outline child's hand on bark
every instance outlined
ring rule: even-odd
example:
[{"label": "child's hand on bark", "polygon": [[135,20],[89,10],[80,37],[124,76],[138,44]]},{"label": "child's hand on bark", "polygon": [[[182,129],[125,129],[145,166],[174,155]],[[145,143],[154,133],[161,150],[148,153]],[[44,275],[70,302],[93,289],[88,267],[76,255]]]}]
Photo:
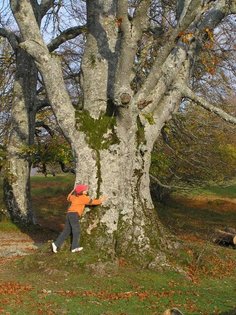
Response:
[{"label": "child's hand on bark", "polygon": [[101,196],[100,199],[102,203],[108,199],[108,196]]}]

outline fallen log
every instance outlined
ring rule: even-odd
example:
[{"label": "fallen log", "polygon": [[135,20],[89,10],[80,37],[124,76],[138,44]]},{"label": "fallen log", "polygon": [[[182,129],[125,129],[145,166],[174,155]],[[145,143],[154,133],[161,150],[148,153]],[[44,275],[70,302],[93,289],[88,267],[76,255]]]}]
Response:
[{"label": "fallen log", "polygon": [[214,239],[212,240],[217,244],[223,246],[230,246],[234,248],[236,248],[236,232],[235,230],[231,228],[228,228],[224,230],[216,230],[216,235]]},{"label": "fallen log", "polygon": [[236,235],[236,229],[229,227],[227,227],[223,230],[226,232]]}]

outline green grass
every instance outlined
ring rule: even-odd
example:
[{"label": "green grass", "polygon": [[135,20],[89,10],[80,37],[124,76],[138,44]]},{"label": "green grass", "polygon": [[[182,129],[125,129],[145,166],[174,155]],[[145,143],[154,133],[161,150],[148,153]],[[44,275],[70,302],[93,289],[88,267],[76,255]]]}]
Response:
[{"label": "green grass", "polygon": [[[222,277],[218,279],[205,277],[195,282],[190,280],[183,274],[171,271],[161,272],[156,272],[144,270],[138,270],[131,266],[123,267],[112,273],[108,273],[103,276],[98,276],[86,270],[84,262],[92,257],[86,252],[82,255],[74,255],[64,250],[56,255],[49,253],[46,246],[38,254],[23,258],[14,265],[19,272],[15,272],[8,278],[8,282],[13,280],[26,285],[30,284],[31,289],[21,294],[13,294],[4,307],[4,312],[10,312],[10,314],[88,314],[94,315],[107,314],[125,314],[129,315],[138,314],[161,314],[167,308],[175,306],[182,310],[185,314],[219,314],[216,310],[223,312],[235,308],[235,277]],[[21,306],[16,304],[21,298]],[[50,309],[51,313],[47,313]]]},{"label": "green grass", "polygon": [[50,176],[44,177],[46,176],[37,175],[31,177],[32,195],[33,196],[56,197],[60,196],[60,194],[67,196],[67,195],[72,189],[74,185],[74,177],[73,175],[69,175],[65,176],[65,175]]},{"label": "green grass", "polygon": [[[214,245],[209,238],[215,228],[229,225],[236,228],[235,212],[228,211],[224,212],[215,211],[214,207],[221,207],[221,204],[208,203],[205,208],[195,208],[187,204],[177,204],[174,199],[167,205],[157,205],[160,218],[163,224],[169,228],[179,241],[181,247],[169,252],[168,257],[173,269],[160,272],[148,270],[141,270],[125,262],[119,267],[110,266],[105,270],[94,271],[93,264],[100,262],[96,252],[90,252],[86,247],[81,254],[72,254],[69,250],[69,241],[65,243],[62,250],[56,254],[51,254],[50,241],[51,233],[48,238],[36,253],[8,262],[0,273],[0,314],[33,315],[43,314],[94,315],[161,315],[166,308],[177,307],[186,315],[231,315],[236,308],[235,294],[236,272],[235,267],[236,251],[229,248],[225,248]],[[61,176],[51,177],[33,176],[32,181],[32,188],[33,204],[39,217],[49,217],[53,220],[54,216],[61,216],[63,221],[67,203],[65,199],[68,193],[72,189],[74,182],[73,176]],[[17,227],[8,221],[1,221],[0,226],[0,232],[17,231]],[[223,193],[228,196],[235,190],[235,184],[213,191],[221,197]],[[47,233],[38,228],[37,233]],[[211,191],[209,187],[202,192]]]},{"label": "green grass", "polygon": [[1,221],[0,222],[0,231],[3,232],[18,231],[20,230],[18,226],[13,223],[5,218]]},{"label": "green grass", "polygon": [[217,196],[227,197],[232,198],[236,198],[236,184],[231,184],[233,185],[225,186],[214,186],[206,188],[202,190],[200,190],[200,192],[208,194],[213,194]]},{"label": "green grass", "polygon": [[33,206],[36,212],[38,218],[44,218],[45,216],[49,217],[58,216],[65,217],[65,212],[68,206],[68,203],[66,199],[68,194],[72,189],[74,185],[74,175],[62,175],[46,177],[37,175],[31,178],[32,184],[31,182],[32,190],[32,198]]},{"label": "green grass", "polygon": [[[168,204],[158,206],[158,213],[160,218],[166,227],[167,225],[171,231],[177,234],[189,234],[199,236],[205,239],[210,239],[214,233],[215,229],[223,229],[226,227],[236,228],[236,218],[235,211],[219,211],[219,205],[217,205],[217,210],[215,210],[216,206],[213,202],[209,202],[204,205],[204,208],[200,208],[190,204],[186,205],[176,203],[175,199],[172,199],[166,203]],[[224,204],[222,204],[222,208],[224,208]]]},{"label": "green grass", "polygon": [[201,187],[185,187],[184,191],[177,190],[176,194],[192,195],[193,196],[197,195],[201,195],[205,196],[212,195],[220,197],[232,198],[236,198],[236,185],[235,180],[228,183],[227,183],[216,185],[209,185]]},{"label": "green grass", "polygon": [[[64,222],[65,212],[68,206],[66,198],[68,194],[72,189],[74,185],[74,175],[64,175],[50,176],[36,175],[31,177],[31,188],[32,202],[33,208],[36,214],[37,219],[49,217],[53,220],[53,216],[62,217]],[[17,226],[11,225],[8,221],[8,223],[1,224],[1,220],[7,221],[1,213],[0,211],[0,230],[4,228],[8,228],[8,230],[12,227],[13,231]],[[3,201],[3,192],[0,188],[0,210],[6,208]],[[0,187],[2,187],[2,179],[0,179]]]}]

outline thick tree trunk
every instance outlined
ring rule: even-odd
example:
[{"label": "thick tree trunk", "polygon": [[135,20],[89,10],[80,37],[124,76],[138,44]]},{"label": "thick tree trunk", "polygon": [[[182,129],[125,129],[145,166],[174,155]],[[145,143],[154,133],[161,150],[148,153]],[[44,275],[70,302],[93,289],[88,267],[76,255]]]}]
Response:
[{"label": "thick tree trunk", "polygon": [[34,222],[34,216],[31,203],[30,188],[30,163],[27,151],[29,145],[33,143],[34,134],[35,118],[34,102],[36,93],[37,71],[33,59],[26,52],[19,48],[16,53],[16,70],[14,87],[13,92],[14,96],[12,101],[11,122],[11,131],[9,135],[7,149],[7,163],[5,171],[4,186],[4,197],[9,215],[13,221],[24,223]]},{"label": "thick tree trunk", "polygon": [[[123,119],[117,120],[115,124],[114,118],[110,118],[107,129],[101,126],[105,121],[92,119],[89,115],[85,118],[79,120],[78,127],[83,135],[83,150],[81,150],[81,142],[77,152],[80,163],[77,173],[76,181],[85,183],[90,186],[91,197],[95,198],[102,194],[109,196],[109,198],[102,207],[92,208],[84,217],[82,221],[82,232],[84,245],[98,250],[106,258],[112,259],[123,257],[144,266],[151,268],[160,268],[167,263],[163,250],[171,246],[168,233],[163,227],[154,208],[150,194],[149,171],[152,146],[144,148],[145,136],[144,128],[135,121],[129,121],[129,133],[126,129],[127,125]],[[90,134],[82,124],[88,125],[88,120],[93,131]]]}]

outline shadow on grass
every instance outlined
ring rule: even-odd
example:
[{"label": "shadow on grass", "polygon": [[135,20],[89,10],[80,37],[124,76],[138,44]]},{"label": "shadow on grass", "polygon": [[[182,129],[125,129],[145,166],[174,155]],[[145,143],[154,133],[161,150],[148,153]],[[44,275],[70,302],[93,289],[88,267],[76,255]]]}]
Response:
[{"label": "shadow on grass", "polygon": [[33,244],[37,246],[55,238],[58,233],[58,231],[56,230],[41,226],[38,224],[32,225],[34,224],[28,225],[22,225],[18,223],[14,223],[8,219],[4,219],[0,220],[0,232],[5,233],[8,235],[9,239],[9,244],[11,241],[11,236],[13,241],[18,239],[16,235],[17,232],[19,234],[19,241],[21,238],[23,243],[24,241],[24,235],[28,236],[32,241]]},{"label": "shadow on grass", "polygon": [[[74,183],[74,176],[64,175],[46,177],[37,175],[31,177],[31,185],[32,205],[36,219],[36,224],[31,224],[23,225],[13,220],[9,219],[4,216],[4,210],[6,207],[3,200],[3,189],[0,189],[0,231],[5,232],[20,232],[29,236],[35,244],[44,243],[50,240],[52,240],[62,231],[65,218],[65,214],[68,204],[66,200],[67,195],[70,191]],[[0,188],[3,188],[3,181],[1,178],[0,183]]]},{"label": "shadow on grass", "polygon": [[218,314],[221,315],[236,315],[236,308],[235,308],[231,310],[226,312],[220,313]]}]

